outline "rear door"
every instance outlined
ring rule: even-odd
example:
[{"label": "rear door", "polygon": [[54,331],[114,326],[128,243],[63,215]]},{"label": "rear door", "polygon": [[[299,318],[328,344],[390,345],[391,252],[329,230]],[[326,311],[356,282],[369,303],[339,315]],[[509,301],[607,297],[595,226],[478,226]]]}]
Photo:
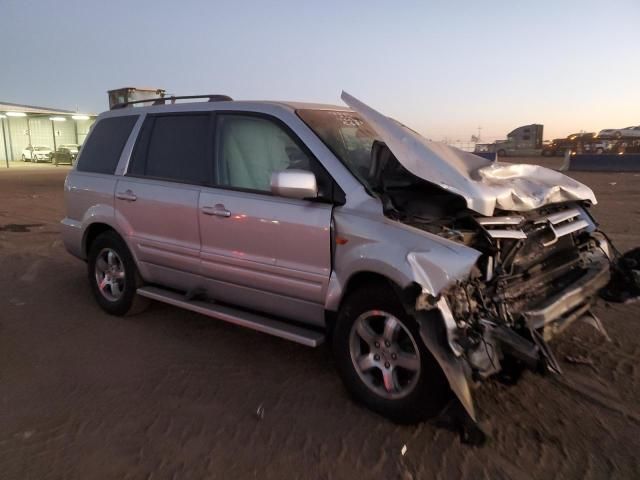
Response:
[{"label": "rear door", "polygon": [[329,202],[283,198],[270,193],[270,173],[290,168],[309,170],[316,174],[320,189],[329,190],[332,180],[313,156],[286,126],[272,118],[245,114],[217,114],[216,129],[216,166],[214,174],[216,187],[203,189],[199,199],[202,271],[210,296],[241,306],[308,323],[323,324],[324,302],[331,266],[331,243],[330,230],[332,206]]},{"label": "rear door", "polygon": [[146,119],[133,152],[128,171],[118,182],[116,189],[116,215],[122,231],[127,232],[130,245],[149,281],[184,290],[198,286],[200,238],[198,206],[201,185],[210,183],[212,168],[212,116],[208,113],[149,115]]}]

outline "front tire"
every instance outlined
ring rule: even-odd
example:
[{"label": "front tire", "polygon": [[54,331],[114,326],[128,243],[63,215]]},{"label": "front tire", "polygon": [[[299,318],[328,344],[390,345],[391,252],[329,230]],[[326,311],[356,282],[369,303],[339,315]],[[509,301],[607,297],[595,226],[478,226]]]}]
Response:
[{"label": "front tire", "polygon": [[344,301],[333,334],[333,348],[339,373],[346,387],[353,397],[374,411],[398,423],[409,424],[420,422],[433,417],[441,411],[451,396],[448,384],[438,364],[424,345],[420,337],[417,323],[405,310],[390,285],[379,284],[353,291]]},{"label": "front tire", "polygon": [[506,151],[503,149],[499,149],[497,153],[498,157],[506,157]]},{"label": "front tire", "polygon": [[140,312],[149,304],[148,300],[137,295],[136,291],[142,284],[142,280],[139,274],[134,260],[124,240],[115,231],[108,231],[99,235],[90,246],[88,258],[88,276],[91,287],[97,302],[103,310],[112,315],[122,316]]}]

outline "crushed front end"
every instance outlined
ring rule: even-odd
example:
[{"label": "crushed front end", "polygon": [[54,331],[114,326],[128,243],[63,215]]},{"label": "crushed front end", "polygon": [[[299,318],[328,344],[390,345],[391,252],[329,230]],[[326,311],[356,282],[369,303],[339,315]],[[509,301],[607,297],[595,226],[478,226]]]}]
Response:
[{"label": "crushed front end", "polygon": [[[619,259],[626,258],[626,265],[636,265],[634,256],[620,257],[603,233],[598,230],[585,205],[576,202],[549,206],[530,212],[499,212],[496,216],[486,217],[467,212],[452,216],[427,219],[415,215],[403,217],[403,222],[465,244],[483,252],[467,280],[457,282],[436,296],[424,291],[417,297],[415,308],[423,339],[447,374],[451,387],[471,419],[476,418],[470,390],[486,378],[496,375],[513,380],[525,368],[541,373],[549,371],[561,374],[561,369],[547,342],[576,321],[583,321],[607,335],[601,323],[591,310],[603,291],[620,291],[620,286],[612,286],[615,281],[621,282],[622,274]],[[624,279],[635,278],[639,271],[626,269]],[[626,286],[632,289],[640,284],[627,281]],[[434,314],[442,321],[434,323]]]},{"label": "crushed front end", "polygon": [[539,371],[561,370],[546,343],[577,319],[590,319],[591,323],[602,328],[590,311],[600,291],[608,285],[611,277],[611,246],[604,236],[596,230],[595,224],[584,208],[578,205],[546,207],[533,212],[468,219],[476,223],[476,244],[484,254],[470,280],[455,284],[444,294],[456,324],[455,336],[463,351],[475,381],[500,372],[510,362]]},{"label": "crushed front end", "polygon": [[[524,367],[540,372],[560,372],[560,367],[547,343],[575,321],[584,321],[607,335],[591,308],[601,295],[609,301],[627,301],[640,296],[640,248],[621,256],[587,211],[598,202],[592,190],[574,179],[539,165],[494,162],[440,143],[430,141],[344,92],[342,97],[381,137],[372,144],[371,161],[361,173],[366,176],[370,191],[381,200],[384,214],[387,218],[429,233],[424,248],[415,247],[405,255],[411,269],[413,284],[405,288],[405,304],[418,323],[422,340],[439,364],[472,424],[476,419],[471,391],[481,380],[499,374],[515,378]],[[471,255],[445,254],[438,248],[432,248],[433,234],[465,246],[476,256],[469,262]]]}]

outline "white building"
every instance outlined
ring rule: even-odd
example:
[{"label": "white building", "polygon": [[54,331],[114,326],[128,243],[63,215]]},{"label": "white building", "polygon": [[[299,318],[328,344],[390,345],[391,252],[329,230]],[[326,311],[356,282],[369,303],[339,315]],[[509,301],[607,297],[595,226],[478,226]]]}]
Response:
[{"label": "white building", "polygon": [[66,144],[75,144],[82,145],[96,116],[66,110],[9,103],[0,101],[0,166],[9,166],[11,161],[21,161],[24,149],[29,146],[45,146],[55,150],[58,146]]}]

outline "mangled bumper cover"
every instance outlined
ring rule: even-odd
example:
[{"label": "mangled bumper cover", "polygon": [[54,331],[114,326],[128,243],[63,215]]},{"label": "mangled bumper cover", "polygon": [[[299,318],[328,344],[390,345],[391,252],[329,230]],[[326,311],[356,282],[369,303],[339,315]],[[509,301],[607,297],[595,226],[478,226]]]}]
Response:
[{"label": "mangled bumper cover", "polygon": [[[594,259],[583,275],[564,289],[535,307],[521,313],[527,325],[543,342],[537,344],[528,340],[506,327],[497,327],[508,336],[494,334],[494,339],[503,352],[509,352],[528,356],[529,366],[548,364],[552,370],[559,371],[555,361],[544,343],[561,332],[574,321],[585,317],[593,305],[600,291],[609,283],[611,276],[611,267],[608,257],[604,256]],[[477,420],[471,391],[472,382],[471,367],[465,359],[462,349],[456,342],[456,331],[457,327],[445,298],[441,297],[430,309],[417,309],[416,316],[422,340],[442,369],[452,390],[471,419]],[[500,346],[502,341],[509,342]],[[519,342],[514,343],[514,336]],[[514,348],[520,351],[514,353]]]},{"label": "mangled bumper cover", "polygon": [[549,340],[563,330],[571,323],[586,313],[590,308],[599,291],[609,283],[611,277],[609,260],[605,258],[592,264],[587,270],[585,274],[567,288],[547,300],[542,304],[533,309],[523,312],[523,316],[527,322],[529,328],[539,331],[545,340]]}]

